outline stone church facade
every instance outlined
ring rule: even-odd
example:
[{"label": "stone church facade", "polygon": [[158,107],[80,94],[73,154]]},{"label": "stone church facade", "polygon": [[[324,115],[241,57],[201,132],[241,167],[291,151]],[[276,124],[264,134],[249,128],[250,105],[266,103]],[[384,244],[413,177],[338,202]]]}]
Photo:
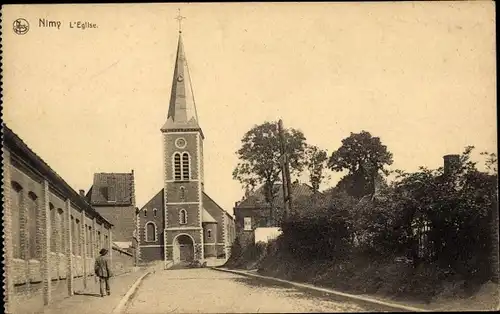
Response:
[{"label": "stone church facade", "polygon": [[204,192],[203,149],[204,135],[198,120],[188,68],[180,33],[179,38],[169,106],[167,120],[161,129],[163,141],[164,187],[139,210],[137,220],[137,234],[140,250],[139,257],[142,262],[149,262],[157,260],[164,260],[167,266],[196,260],[201,261],[209,259],[228,258],[230,249],[235,236],[234,219]]}]

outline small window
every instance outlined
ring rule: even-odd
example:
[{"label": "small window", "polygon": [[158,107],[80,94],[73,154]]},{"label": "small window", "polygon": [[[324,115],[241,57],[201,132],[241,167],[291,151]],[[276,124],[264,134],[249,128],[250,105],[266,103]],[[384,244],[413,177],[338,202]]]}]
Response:
[{"label": "small window", "polygon": [[149,222],[147,223],[146,224],[145,233],[146,242],[155,242],[156,240],[156,227],[154,223],[153,222]]},{"label": "small window", "polygon": [[147,217],[147,210],[145,207],[144,212],[144,217]]},{"label": "small window", "polygon": [[213,230],[209,229],[207,231],[207,235],[208,239],[211,239],[212,231]]},{"label": "small window", "polygon": [[109,198],[108,187],[104,186],[106,187],[100,187],[99,190],[100,194],[104,197],[104,199],[108,200]]},{"label": "small window", "polygon": [[181,186],[180,189],[180,200],[183,201],[185,200],[185,187]]},{"label": "small window", "polygon": [[185,209],[181,209],[179,213],[179,218],[180,224],[187,224],[187,213]]},{"label": "small window", "polygon": [[252,230],[252,221],[251,217],[244,217],[244,230],[247,231]]},{"label": "small window", "polygon": [[158,211],[155,207],[153,210],[153,214],[156,219],[157,216],[157,211]]},{"label": "small window", "polygon": [[111,202],[116,202],[117,198],[116,200],[116,191],[114,186],[110,186],[108,190],[109,194],[108,195],[108,201]]}]

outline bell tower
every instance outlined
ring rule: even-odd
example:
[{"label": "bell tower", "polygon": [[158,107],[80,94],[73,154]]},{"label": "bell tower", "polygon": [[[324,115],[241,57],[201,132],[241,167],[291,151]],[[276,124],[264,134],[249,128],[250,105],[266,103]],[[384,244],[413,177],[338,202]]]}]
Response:
[{"label": "bell tower", "polygon": [[167,119],[161,130],[164,149],[163,157],[164,163],[164,242],[165,262],[177,263],[204,259],[202,219],[203,207],[202,203],[203,181],[203,145],[204,135],[199,124],[189,71],[182,40],[182,34],[179,30],[178,44],[169,105]]}]

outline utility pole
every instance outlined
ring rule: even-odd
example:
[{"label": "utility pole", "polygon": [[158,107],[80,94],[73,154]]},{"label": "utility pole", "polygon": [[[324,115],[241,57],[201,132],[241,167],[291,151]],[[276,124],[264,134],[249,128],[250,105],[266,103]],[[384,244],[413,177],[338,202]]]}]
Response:
[{"label": "utility pole", "polygon": [[278,123],[278,130],[279,134],[281,159],[282,184],[284,205],[284,211],[283,215],[285,219],[289,214],[292,206],[291,205],[292,198],[291,191],[291,180],[290,176],[289,165],[283,129],[283,123],[281,118]]}]

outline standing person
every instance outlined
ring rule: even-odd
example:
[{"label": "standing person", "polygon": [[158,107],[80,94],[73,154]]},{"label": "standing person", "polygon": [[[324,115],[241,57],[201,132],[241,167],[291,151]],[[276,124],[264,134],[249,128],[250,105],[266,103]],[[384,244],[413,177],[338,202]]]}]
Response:
[{"label": "standing person", "polygon": [[109,279],[112,275],[109,265],[109,261],[107,257],[108,250],[104,248],[100,250],[100,256],[96,258],[95,263],[95,276],[99,277],[100,285],[100,291],[101,297],[104,297],[104,287],[105,285],[106,292],[109,297],[110,293]]}]

